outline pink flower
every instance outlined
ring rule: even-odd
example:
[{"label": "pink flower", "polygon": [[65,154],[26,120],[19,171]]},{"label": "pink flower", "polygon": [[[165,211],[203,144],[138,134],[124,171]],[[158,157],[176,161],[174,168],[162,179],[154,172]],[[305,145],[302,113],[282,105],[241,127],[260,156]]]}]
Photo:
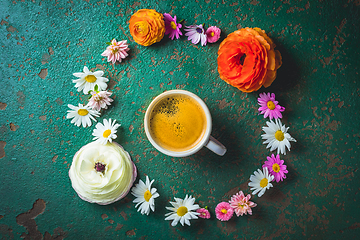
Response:
[{"label": "pink flower", "polygon": [[166,13],[164,13],[165,27],[165,34],[169,34],[169,39],[170,37],[172,41],[173,40],[175,36],[177,40],[180,36],[178,35],[182,35],[182,32],[180,30],[180,29],[182,26],[181,24],[176,22],[176,17],[175,15],[173,19],[170,14]]},{"label": "pink flower", "polygon": [[127,40],[125,40],[117,42],[116,39],[113,39],[111,43],[101,55],[104,56],[108,57],[108,62],[110,62],[110,60],[113,64],[117,61],[121,62],[122,60],[123,59],[127,57],[128,55],[127,51],[129,51]]},{"label": "pink flower", "polygon": [[97,92],[98,91],[93,91],[91,92],[92,96],[89,100],[88,106],[89,106],[93,109],[99,111],[103,108],[106,109],[107,109],[108,104],[110,106],[112,101],[114,100],[109,97],[113,94],[107,91],[103,91]]},{"label": "pink flower", "polygon": [[229,201],[230,205],[234,210],[237,216],[239,217],[241,215],[242,217],[244,213],[246,216],[248,212],[250,216],[251,214],[252,216],[252,212],[251,208],[257,206],[257,204],[251,201],[249,201],[251,197],[251,195],[249,194],[245,197],[244,193],[241,191],[238,193],[237,193],[231,197],[231,200]]},{"label": "pink flower", "polygon": [[233,209],[228,202],[222,202],[218,204],[215,209],[216,216],[219,220],[224,221],[228,221],[233,215],[234,211]]},{"label": "pink flower", "polygon": [[202,23],[201,25],[199,25],[185,26],[187,33],[184,34],[187,36],[188,36],[188,40],[191,40],[193,44],[197,44],[201,39],[201,44],[202,46],[206,45],[207,41],[207,37],[204,30]]},{"label": "pink flower", "polygon": [[284,165],[284,160],[280,160],[280,157],[278,153],[276,156],[276,158],[273,153],[271,157],[267,157],[267,162],[266,160],[262,168],[268,168],[270,174],[274,176],[276,181],[276,182],[283,181],[286,177],[285,173],[288,173],[287,167],[288,166]]},{"label": "pink flower", "polygon": [[268,117],[268,115],[271,121],[273,117],[275,119],[282,118],[282,116],[281,112],[282,112],[286,109],[278,104],[278,101],[275,101],[275,94],[273,93],[269,94],[271,93],[264,94],[266,93],[262,93],[258,96],[260,96],[260,98],[258,98],[258,103],[261,107],[257,110],[261,113],[259,114],[264,114],[264,118]]},{"label": "pink flower", "polygon": [[210,212],[205,208],[199,208],[201,209],[197,209],[196,212],[200,214],[198,215],[200,218],[209,219],[210,217]]},{"label": "pink flower", "polygon": [[221,31],[218,27],[214,26],[211,26],[206,30],[207,40],[209,43],[214,43],[219,40],[221,32]]}]

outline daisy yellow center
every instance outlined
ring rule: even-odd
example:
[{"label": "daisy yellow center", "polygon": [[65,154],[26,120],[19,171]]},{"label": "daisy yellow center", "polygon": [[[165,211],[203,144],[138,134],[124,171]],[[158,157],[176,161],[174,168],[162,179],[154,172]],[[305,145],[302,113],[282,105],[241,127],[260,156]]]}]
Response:
[{"label": "daisy yellow center", "polygon": [[177,215],[181,217],[185,215],[188,211],[188,209],[184,206],[180,206],[182,207],[179,207],[177,211]]},{"label": "daisy yellow center", "polygon": [[227,211],[226,209],[222,209],[221,211],[224,215],[225,213],[226,215]]},{"label": "daisy yellow center", "polygon": [[103,137],[106,138],[111,134],[111,130],[109,129],[105,130],[103,133]]},{"label": "daisy yellow center", "polygon": [[92,83],[96,81],[98,79],[93,75],[89,75],[85,77],[85,80],[90,83]]},{"label": "daisy yellow center", "polygon": [[260,187],[263,188],[267,186],[268,184],[268,179],[267,178],[263,178],[260,182]]},{"label": "daisy yellow center", "polygon": [[215,35],[214,32],[211,32],[210,36],[211,35],[213,37]]},{"label": "daisy yellow center", "polygon": [[148,190],[144,193],[144,197],[145,201],[149,202],[149,201],[152,196],[151,192]]},{"label": "daisy yellow center", "polygon": [[88,114],[88,110],[84,109],[79,109],[78,112],[79,115],[82,116],[86,116]]},{"label": "daisy yellow center", "polygon": [[281,130],[277,130],[275,133],[275,136],[276,140],[281,141],[285,140],[284,139],[284,134]]},{"label": "daisy yellow center", "polygon": [[271,110],[274,110],[275,109],[275,105],[272,101],[268,101],[267,103],[267,107]]},{"label": "daisy yellow center", "polygon": [[112,53],[115,54],[117,53],[119,49],[117,48],[115,49],[111,49]]},{"label": "daisy yellow center", "polygon": [[177,28],[176,24],[172,21],[170,24],[172,29],[175,29],[173,30],[177,29]]},{"label": "daisy yellow center", "polygon": [[276,163],[274,164],[273,164],[272,168],[274,172],[278,173],[280,170],[280,166]]}]

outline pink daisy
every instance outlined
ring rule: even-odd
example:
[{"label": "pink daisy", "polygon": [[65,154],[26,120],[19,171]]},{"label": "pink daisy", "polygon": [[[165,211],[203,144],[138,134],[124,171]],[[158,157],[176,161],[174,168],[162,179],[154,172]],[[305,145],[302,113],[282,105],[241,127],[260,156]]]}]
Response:
[{"label": "pink daisy", "polygon": [[178,39],[182,33],[180,30],[180,29],[182,26],[181,24],[176,22],[176,17],[175,15],[173,19],[170,14],[166,13],[164,13],[165,27],[165,34],[169,34],[169,39],[170,37],[172,41],[173,40],[175,36],[177,40]]},{"label": "pink daisy", "polygon": [[221,32],[221,31],[218,27],[214,26],[211,26],[206,30],[207,40],[209,43],[214,43],[219,40]]},{"label": "pink daisy", "polygon": [[267,118],[269,115],[269,117],[271,121],[273,117],[275,119],[282,118],[282,116],[281,112],[282,112],[286,109],[278,104],[278,101],[275,101],[275,94],[273,93],[269,94],[271,93],[264,94],[266,93],[262,93],[258,96],[260,96],[258,99],[258,103],[261,107],[257,110],[261,113],[259,114],[264,114],[264,118]]},{"label": "pink daisy", "polygon": [[201,40],[201,44],[202,46],[206,45],[207,41],[207,37],[206,35],[202,24],[198,25],[185,26],[185,31],[187,31],[188,32],[184,34],[187,36],[188,36],[188,40],[191,40],[193,44],[196,44],[200,42]]},{"label": "pink daisy", "polygon": [[251,208],[257,206],[257,204],[251,201],[249,201],[251,197],[251,195],[249,194],[245,197],[244,193],[241,191],[238,193],[237,193],[231,197],[231,200],[229,201],[230,205],[234,210],[237,216],[239,217],[241,215],[242,217],[244,213],[246,216],[248,212],[250,216],[251,214],[252,216],[252,212]]},{"label": "pink daisy", "polygon": [[196,212],[200,214],[198,215],[200,218],[209,219],[210,217],[210,212],[206,209],[208,208],[199,208],[201,209],[197,209]]},{"label": "pink daisy", "polygon": [[117,42],[116,39],[113,39],[111,43],[101,55],[104,56],[108,57],[108,60],[106,61],[110,62],[110,60],[113,64],[117,61],[121,62],[122,60],[123,59],[127,57],[128,55],[127,51],[129,51],[127,40],[125,40]]},{"label": "pink daisy", "polygon": [[262,168],[268,168],[270,174],[274,176],[276,181],[276,182],[283,181],[286,177],[285,173],[288,173],[287,167],[288,166],[284,165],[284,160],[280,160],[280,157],[278,153],[276,156],[276,158],[273,153],[270,158],[267,155],[267,162],[266,160]]},{"label": "pink daisy", "polygon": [[112,101],[114,100],[109,97],[113,94],[111,92],[105,91],[96,92],[98,91],[93,91],[91,92],[92,96],[89,100],[88,106],[97,111],[100,111],[102,108],[107,109],[108,104],[110,106]]},{"label": "pink daisy", "polygon": [[215,209],[216,216],[219,220],[224,221],[228,221],[233,215],[234,211],[233,209],[228,202],[222,202],[218,204]]}]

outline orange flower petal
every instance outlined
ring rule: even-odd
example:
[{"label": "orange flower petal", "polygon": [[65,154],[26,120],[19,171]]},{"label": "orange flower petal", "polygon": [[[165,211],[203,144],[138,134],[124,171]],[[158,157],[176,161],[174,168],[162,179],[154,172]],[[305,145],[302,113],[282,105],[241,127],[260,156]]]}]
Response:
[{"label": "orange flower petal", "polygon": [[163,37],[165,32],[165,24],[163,19],[163,15],[151,9],[140,9],[132,15],[129,21],[129,25],[130,33],[135,41],[139,44],[144,46],[148,46],[160,41]]},{"label": "orange flower petal", "polygon": [[275,45],[270,38],[266,35],[264,31],[258,28],[242,28],[228,35],[220,45],[218,52],[218,70],[220,78],[226,82],[244,92],[250,92],[258,90],[262,86],[270,86],[276,77],[276,70],[282,65],[280,52],[274,50]]}]

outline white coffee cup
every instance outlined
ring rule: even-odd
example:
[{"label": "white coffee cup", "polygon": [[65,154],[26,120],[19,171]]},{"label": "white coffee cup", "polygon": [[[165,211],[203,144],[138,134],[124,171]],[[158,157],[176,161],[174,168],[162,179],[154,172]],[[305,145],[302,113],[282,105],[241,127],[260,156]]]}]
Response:
[{"label": "white coffee cup", "polygon": [[[208,108],[201,98],[194,94],[188,91],[182,90],[171,90],[163,93],[157,96],[150,104],[145,114],[144,123],[145,132],[148,139],[155,148],[161,152],[167,155],[175,157],[185,157],[194,154],[199,151],[202,147],[206,147],[218,155],[223,156],[226,152],[226,147],[217,140],[211,136],[212,124],[212,120],[210,112]],[[186,95],[196,101],[200,105],[202,109],[205,114],[206,120],[206,127],[205,132],[202,137],[200,141],[193,147],[187,150],[183,151],[174,151],[166,149],[158,144],[154,139],[149,128],[150,128],[150,115],[154,108],[162,99],[167,98],[172,95],[177,95],[179,94]]]}]

